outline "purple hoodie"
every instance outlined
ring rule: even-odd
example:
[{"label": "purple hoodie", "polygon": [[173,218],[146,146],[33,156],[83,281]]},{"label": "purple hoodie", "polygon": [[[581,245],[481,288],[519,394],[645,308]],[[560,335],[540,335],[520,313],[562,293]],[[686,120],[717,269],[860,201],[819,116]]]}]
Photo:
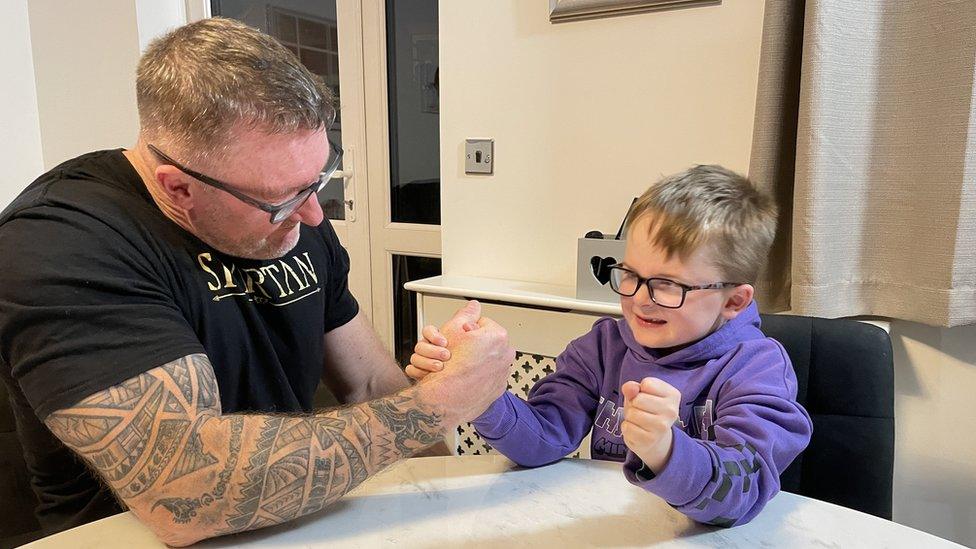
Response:
[{"label": "purple hoodie", "polygon": [[[625,475],[630,482],[652,492],[694,520],[725,527],[750,521],[780,489],[779,475],[809,443],[812,425],[807,413],[796,401],[797,383],[789,358],[780,343],[762,334],[755,303],[710,335],[688,347],[663,356],[638,344],[625,320],[600,319],[589,333],[573,341],[556,360],[556,371],[535,384],[527,402],[507,392],[473,422],[480,435],[499,451],[520,465],[532,467],[551,463],[573,452],[592,428],[591,454],[594,459],[622,461]],[[682,393],[678,422],[673,427],[673,448],[670,460],[656,476],[625,445],[620,431],[623,409],[622,383],[650,377],[661,378]]]}]

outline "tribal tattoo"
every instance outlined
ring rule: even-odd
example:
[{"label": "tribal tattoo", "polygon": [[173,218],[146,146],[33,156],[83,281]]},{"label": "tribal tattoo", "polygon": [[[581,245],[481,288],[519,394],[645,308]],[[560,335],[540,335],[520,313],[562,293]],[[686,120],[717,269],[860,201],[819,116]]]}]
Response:
[{"label": "tribal tattoo", "polygon": [[166,541],[176,544],[278,524],[322,509],[383,468],[439,440],[443,426],[442,416],[418,404],[415,398],[401,394],[358,405],[301,417],[258,415],[222,415],[217,384],[207,356],[198,353],[161,366],[89,397],[70,408],[57,411],[48,417],[45,423],[58,438],[86,459],[122,500]]}]

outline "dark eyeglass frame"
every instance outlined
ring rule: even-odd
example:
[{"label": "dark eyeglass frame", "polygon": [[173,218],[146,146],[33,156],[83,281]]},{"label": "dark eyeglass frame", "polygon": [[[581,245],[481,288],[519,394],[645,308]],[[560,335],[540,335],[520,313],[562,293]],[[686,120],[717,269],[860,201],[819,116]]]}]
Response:
[{"label": "dark eyeglass frame", "polygon": [[328,161],[316,180],[300,191],[293,197],[279,204],[272,204],[261,201],[247,195],[235,189],[231,185],[186,167],[179,163],[151,144],[147,145],[149,149],[167,164],[176,168],[204,184],[228,193],[243,202],[270,214],[270,223],[276,224],[281,222],[296,211],[313,195],[321,191],[329,181],[340,165],[343,153],[342,149],[330,139],[329,143],[330,151]]},{"label": "dark eyeglass frame", "polygon": [[[640,276],[632,270],[627,268],[621,264],[615,264],[610,267],[610,286],[613,291],[619,295],[626,297],[632,297],[639,291],[641,287],[646,286],[651,300],[660,307],[672,309],[680,308],[684,304],[686,296],[689,291],[712,289],[721,289],[743,285],[745,283],[729,282],[718,282],[709,284],[697,285],[687,285],[667,278],[659,277],[651,277],[645,278]],[[681,299],[678,305],[667,305],[659,303],[655,298],[654,294],[654,290],[651,284],[654,280],[664,281],[672,284],[682,289]],[[620,291],[616,286],[614,282],[615,278],[613,274],[614,269],[626,272],[632,275],[637,279],[637,283],[633,292],[628,294]]]}]

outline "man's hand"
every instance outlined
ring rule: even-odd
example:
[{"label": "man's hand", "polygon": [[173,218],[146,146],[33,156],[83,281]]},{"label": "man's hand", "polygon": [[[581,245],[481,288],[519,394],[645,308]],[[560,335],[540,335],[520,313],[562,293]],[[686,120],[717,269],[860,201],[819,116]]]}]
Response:
[{"label": "man's hand", "polygon": [[456,424],[471,420],[479,415],[506,390],[509,369],[515,355],[514,349],[510,346],[506,330],[495,322],[487,318],[480,318],[480,304],[472,300],[442,327],[443,336],[448,340],[451,357],[435,375],[426,375],[416,387],[435,402],[443,404],[446,424]]},{"label": "man's hand", "polygon": [[678,417],[681,394],[676,388],[659,379],[647,377],[640,382],[630,381],[623,384],[621,390],[624,397],[624,420],[620,426],[626,446],[632,451],[656,474],[660,473],[670,458],[673,442],[672,426]]},{"label": "man's hand", "polygon": [[409,364],[405,368],[406,375],[415,380],[420,380],[430,373],[442,371],[445,361],[451,360],[451,353],[448,347],[448,341],[444,333],[468,332],[478,328],[478,321],[481,317],[481,305],[476,301],[469,301],[466,306],[458,310],[452,318],[439,330],[435,326],[429,325],[423,328],[422,333],[423,340],[419,341],[416,345]]}]

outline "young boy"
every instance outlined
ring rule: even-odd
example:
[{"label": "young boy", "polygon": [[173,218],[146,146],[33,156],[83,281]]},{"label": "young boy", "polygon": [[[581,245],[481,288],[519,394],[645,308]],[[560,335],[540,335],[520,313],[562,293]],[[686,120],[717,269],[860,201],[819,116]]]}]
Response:
[{"label": "young boy", "polygon": [[[557,370],[534,385],[527,402],[507,392],[472,423],[493,447],[523,467],[552,463],[573,451],[592,428],[591,457],[622,462],[625,476],[631,483],[651,491],[696,521],[727,527],[750,521],[779,490],[779,475],[808,444],[812,426],[807,412],[796,402],[797,382],[789,359],[780,343],[763,335],[750,281],[754,281],[772,242],[776,221],[775,206],[744,178],[720,166],[698,166],[653,184],[634,205],[626,220],[627,242],[623,262],[611,268],[610,285],[620,298],[624,320],[600,319],[589,333],[573,341],[557,359]],[[438,369],[448,341],[429,326],[406,371],[416,379]]]}]

